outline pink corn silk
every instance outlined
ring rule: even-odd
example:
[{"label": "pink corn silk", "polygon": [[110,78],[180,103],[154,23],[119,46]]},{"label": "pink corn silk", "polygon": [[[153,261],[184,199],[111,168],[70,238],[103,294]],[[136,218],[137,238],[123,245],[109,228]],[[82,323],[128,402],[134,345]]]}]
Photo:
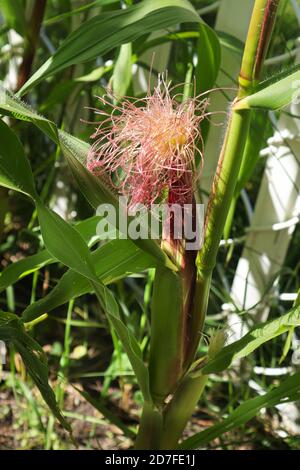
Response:
[{"label": "pink corn silk", "polygon": [[103,115],[104,119],[91,137],[95,140],[88,153],[87,168],[94,174],[100,176],[104,174],[109,176],[112,184],[121,195],[128,197],[130,206],[142,204],[148,207],[153,203],[160,201],[171,203],[183,204],[191,201],[194,184],[199,174],[195,166],[195,156],[198,154],[202,163],[202,153],[195,145],[202,142],[199,123],[205,118],[205,113],[208,103],[208,99],[202,100],[189,98],[180,103],[170,95],[170,88],[161,77],[152,95],[148,95],[143,99],[134,101],[129,98],[125,98],[120,106],[113,105],[104,98],[98,97],[101,103],[111,107],[111,114],[101,110],[96,110],[96,114]]}]

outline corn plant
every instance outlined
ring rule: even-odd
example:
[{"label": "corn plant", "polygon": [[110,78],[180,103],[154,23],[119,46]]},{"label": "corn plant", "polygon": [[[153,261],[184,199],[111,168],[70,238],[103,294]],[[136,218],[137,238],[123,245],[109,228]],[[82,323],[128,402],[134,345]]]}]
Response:
[{"label": "corn plant", "polygon": [[[45,353],[29,332],[38,322],[46,321],[52,309],[88,292],[94,292],[107,318],[112,334],[116,335],[128,358],[143,397],[143,406],[138,430],[129,429],[100,404],[83,392],[84,396],[127,435],[133,440],[136,449],[190,449],[202,447],[223,433],[242,425],[256,415],[260,409],[300,398],[300,373],[296,372],[265,394],[241,403],[223,422],[181,441],[182,434],[212,374],[217,374],[229,368],[234,361],[247,356],[267,341],[292,330],[300,324],[300,308],[297,300],[291,311],[274,320],[257,325],[238,341],[227,346],[224,330],[215,331],[211,336],[207,353],[198,355],[199,343],[203,337],[212,277],[221,239],[235,193],[240,169],[248,155],[245,149],[251,121],[257,109],[278,110],[298,98],[294,84],[300,81],[299,67],[261,83],[261,73],[279,8],[280,0],[255,0],[239,74],[237,94],[228,111],[228,122],[205,214],[203,244],[197,249],[187,250],[187,240],[176,239],[174,220],[169,232],[155,239],[148,237],[141,239],[119,237],[93,248],[99,215],[74,224],[67,222],[47,206],[37,189],[31,168],[24,149],[11,124],[17,120],[27,121],[35,126],[61,150],[80,191],[94,210],[101,204],[110,204],[120,214],[124,209],[118,205],[118,195],[127,196],[130,207],[142,203],[148,207],[154,202],[182,207],[188,203],[194,217],[201,186],[201,164],[205,150],[205,120],[209,112],[209,92],[214,85],[220,64],[220,45],[217,35],[199,16],[192,4],[185,0],[145,0],[124,9],[101,12],[81,25],[65,39],[53,55],[28,79],[20,77],[18,94],[13,94],[1,86],[0,95],[1,122],[0,181],[2,186],[22,193],[34,203],[45,249],[6,268],[0,276],[0,289],[5,289],[24,276],[52,263],[59,262],[68,268],[51,292],[43,298],[28,305],[20,317],[9,311],[0,313],[0,338],[14,346],[21,356],[26,368],[55,416],[70,433],[71,427],[59,407],[48,381],[48,367]],[[100,98],[96,114],[101,118],[90,145],[40,114],[25,103],[26,97],[39,85],[68,67],[90,61],[120,46],[120,50],[110,88]],[[131,65],[121,62],[133,43],[138,42],[135,59],[147,48],[147,36],[154,31],[173,27],[179,23],[194,24],[194,34],[203,48],[194,71],[192,63],[186,73],[186,82],[182,93],[178,94],[170,86],[166,75],[161,76],[153,91],[149,90],[147,97],[136,100],[123,97],[131,81]],[[150,269],[155,270],[151,303],[150,349],[146,353],[120,313],[120,307],[109,285],[131,274],[143,272]],[[178,33],[170,32],[161,42],[175,40]],[[126,80],[118,80],[118,70],[125,70]],[[121,235],[123,228],[117,220],[115,228]]]}]

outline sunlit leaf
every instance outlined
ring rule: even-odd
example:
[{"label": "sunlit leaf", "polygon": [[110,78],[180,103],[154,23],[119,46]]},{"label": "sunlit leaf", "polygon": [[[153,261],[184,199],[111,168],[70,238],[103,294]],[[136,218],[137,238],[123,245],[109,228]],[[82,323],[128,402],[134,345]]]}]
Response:
[{"label": "sunlit leaf", "polygon": [[131,42],[146,33],[170,27],[178,23],[189,22],[201,22],[201,20],[191,4],[186,0],[145,0],[126,9],[103,13],[93,17],[84,23],[66,39],[62,43],[56,53],[44,63],[41,67],[26,83],[20,91],[22,95],[42,80],[58,72],[71,65],[81,63],[95,58],[122,44]]},{"label": "sunlit leaf", "polygon": [[26,30],[25,9],[22,0],[0,0],[0,9],[5,19],[8,26],[16,31],[21,35],[25,34]]},{"label": "sunlit leaf", "polygon": [[273,110],[281,109],[291,103],[292,101],[299,102],[300,96],[300,66],[297,66],[292,72],[288,74],[285,72],[282,78],[282,74],[262,84],[260,90],[238,101],[233,107],[237,110],[255,108]]},{"label": "sunlit leaf", "polygon": [[239,359],[248,355],[263,344],[268,341],[288,331],[291,326],[300,326],[300,306],[296,307],[290,312],[276,319],[258,325],[254,327],[241,339],[225,347],[201,369],[202,374],[207,374],[219,372],[229,367],[235,359]]},{"label": "sunlit leaf", "polygon": [[221,58],[221,49],[219,41],[214,31],[202,24],[200,24],[199,28],[198,51],[198,60],[195,72],[197,95],[213,88],[219,70]]},{"label": "sunlit leaf", "polygon": [[37,210],[43,238],[47,249],[53,256],[64,264],[70,267],[90,279],[93,278],[93,267],[91,259],[91,255],[87,245],[79,232],[54,212],[46,208],[38,199],[37,204]]}]

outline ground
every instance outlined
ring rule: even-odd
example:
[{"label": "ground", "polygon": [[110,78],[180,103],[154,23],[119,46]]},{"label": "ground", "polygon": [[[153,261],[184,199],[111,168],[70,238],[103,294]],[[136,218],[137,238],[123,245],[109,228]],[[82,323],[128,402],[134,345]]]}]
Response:
[{"label": "ground", "polygon": [[[0,413],[0,449],[42,449],[46,448],[63,449],[76,449],[74,443],[69,439],[68,435],[50,416],[37,391],[33,388],[29,393],[35,402],[35,413],[31,408],[34,402],[28,403],[30,397],[27,393],[27,399],[16,391],[15,397],[12,388],[1,386],[0,391],[1,408]],[[68,385],[65,390],[65,414],[72,426],[74,440],[78,449],[115,450],[124,450],[132,448],[132,441],[124,435],[116,426],[105,421],[100,413],[87,402],[83,398],[72,386]],[[256,418],[245,426],[242,433],[238,430],[224,434],[221,439],[216,439],[209,444],[208,449],[254,450],[259,449],[290,449],[290,444],[281,438],[283,430],[278,416],[265,414]],[[132,398],[131,390],[129,390],[126,398],[118,401],[113,400],[114,412],[118,414],[128,426],[134,427],[138,419],[138,409]],[[216,423],[216,417],[209,414],[206,410],[198,408],[185,432],[184,437],[192,435]],[[111,389],[111,395],[117,394],[117,390]]]}]

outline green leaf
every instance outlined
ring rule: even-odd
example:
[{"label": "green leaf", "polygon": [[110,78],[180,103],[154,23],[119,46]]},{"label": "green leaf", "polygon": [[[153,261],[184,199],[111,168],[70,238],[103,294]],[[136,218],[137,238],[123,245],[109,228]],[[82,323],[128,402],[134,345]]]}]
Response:
[{"label": "green leaf", "polygon": [[41,227],[43,238],[47,249],[52,255],[78,273],[86,277],[90,282],[94,289],[99,301],[103,306],[106,314],[110,322],[115,330],[130,361],[136,376],[145,400],[150,400],[148,371],[142,359],[142,352],[136,340],[133,335],[120,318],[118,305],[112,293],[98,280],[93,262],[93,259],[85,242],[77,230],[66,222],[55,213],[43,206],[39,199],[36,202],[38,215]]},{"label": "green leaf", "polygon": [[1,143],[0,154],[0,185],[22,192],[35,199],[36,192],[33,177],[29,163],[25,155],[22,145],[12,130],[0,119],[0,139]]},{"label": "green leaf", "polygon": [[67,38],[63,41],[61,45],[54,55],[45,62],[41,67],[26,83],[20,91],[20,95],[26,93],[30,88],[46,78],[69,66],[91,60],[125,43],[131,42],[147,33],[167,28],[178,23],[189,22],[201,22],[201,19],[190,3],[186,0],[145,0],[126,9],[101,14],[94,17],[85,22]]},{"label": "green leaf", "polygon": [[[0,109],[4,111],[9,115],[19,119],[31,122],[39,128],[56,143],[61,146],[62,151],[68,163],[79,188],[90,204],[96,209],[100,204],[105,203],[111,204],[115,207],[117,215],[117,223],[119,218],[119,212],[118,199],[116,194],[106,180],[95,176],[87,170],[85,164],[89,148],[89,144],[65,132],[57,130],[55,124],[37,113],[13,95],[9,93],[4,89],[0,87]],[[156,241],[149,238],[144,240],[140,239],[134,241],[135,244],[155,257],[163,264],[173,270],[177,270],[175,266],[161,249]]]},{"label": "green leaf", "polygon": [[74,78],[74,81],[78,83],[83,82],[81,83],[99,81],[103,76],[103,75],[112,70],[113,66],[113,64],[109,64],[111,65],[101,66],[92,69],[92,71],[87,73],[87,74],[77,77]]},{"label": "green leaf", "polygon": [[277,110],[282,108],[294,101],[299,101],[300,93],[300,66],[297,66],[292,73],[289,73],[286,77],[286,71],[284,74],[284,79],[282,74],[272,79],[272,83],[269,81],[261,84],[262,89],[236,102],[234,106],[234,110],[240,110],[254,108],[273,110]]},{"label": "green leaf", "polygon": [[120,318],[118,305],[111,291],[102,284],[98,282],[99,283],[93,283],[95,292],[99,301],[103,306],[110,322],[115,330],[126,353],[130,362],[141,390],[144,400],[150,402],[151,400],[149,381],[149,373],[143,361],[142,352],[140,347],[132,332],[129,330]]},{"label": "green leaf", "polygon": [[76,8],[72,8],[72,10],[55,16],[48,19],[43,22],[44,25],[47,26],[63,21],[73,16],[74,15],[79,14],[92,8],[96,7],[109,5],[114,3],[118,3],[118,0],[94,0],[94,1]]},{"label": "green leaf", "polygon": [[8,26],[18,32],[22,36],[26,33],[26,26],[24,6],[22,0],[0,0],[0,9],[5,19]]},{"label": "green leaf", "polygon": [[[221,46],[218,38],[215,32],[211,29],[200,23],[199,28],[199,37],[197,47],[197,65],[195,71],[195,81],[196,95],[207,92],[213,88],[217,77],[221,61]],[[208,135],[209,125],[209,121],[206,119],[201,122],[200,126],[203,142],[205,142]],[[209,97],[207,93],[204,97]]]},{"label": "green leaf", "polygon": [[221,47],[218,38],[213,30],[200,23],[199,29],[198,52],[198,60],[195,72],[197,95],[211,89],[214,85],[219,70],[221,58]]},{"label": "green leaf", "polygon": [[49,253],[64,264],[78,272],[89,279],[95,279],[94,270],[90,252],[87,245],[79,232],[54,212],[45,207],[38,199],[36,202],[38,216],[45,245]]},{"label": "green leaf", "polygon": [[116,193],[105,179],[96,177],[90,172],[89,172],[85,166],[88,152],[90,147],[89,144],[65,132],[60,130],[59,133],[60,144],[65,157],[71,170],[75,180],[80,190],[92,207],[96,209],[103,202],[111,204],[115,207],[117,207],[118,201]]},{"label": "green leaf", "polygon": [[255,168],[259,158],[259,153],[265,144],[266,146],[266,141],[272,130],[268,117],[264,111],[256,111],[251,114],[250,130],[247,139],[242,162],[239,172],[235,191],[235,195],[239,194],[253,174]]},{"label": "green leaf", "polygon": [[4,289],[18,281],[24,277],[40,269],[45,266],[57,261],[45,250],[43,251],[23,259],[11,264],[1,273],[0,278],[0,291],[4,290]]},{"label": "green leaf", "polygon": [[3,341],[12,343],[21,356],[28,372],[39,390],[45,401],[54,415],[60,422],[64,428],[71,432],[70,426],[61,413],[56,402],[55,395],[48,382],[48,376],[49,372],[47,362],[47,358],[41,346],[30,336],[26,332],[22,323],[16,315],[4,312],[0,312],[0,337]]},{"label": "green leaf", "polygon": [[[113,240],[91,253],[97,277],[102,283],[106,285],[131,274],[141,272],[151,267],[154,267],[156,263],[155,259],[141,250],[129,240]],[[23,314],[23,319],[25,322],[33,320],[42,314],[48,312],[72,299],[89,292],[93,290],[88,280],[73,270],[68,270],[61,278],[53,289],[46,296],[27,307]]]},{"label": "green leaf", "polygon": [[[57,259],[50,255],[47,250],[43,250],[38,253],[15,262],[6,267],[0,275],[0,292],[29,274],[31,274],[47,265],[57,262]],[[76,228],[88,245],[91,246],[100,239],[96,234],[96,230],[100,217],[94,216],[76,224]]]},{"label": "green leaf", "polygon": [[97,241],[101,240],[104,238],[103,234],[97,233],[97,227],[101,218],[102,217],[97,216],[93,216],[81,221],[74,224],[74,228],[78,231],[84,240],[86,244],[90,247],[94,245]]},{"label": "green leaf", "polygon": [[231,365],[234,360],[242,358],[248,355],[263,344],[268,341],[288,331],[291,326],[300,326],[300,308],[299,306],[277,319],[260,324],[251,329],[243,338],[225,347],[201,369],[201,373],[204,374],[216,373],[226,369]]},{"label": "green leaf", "polygon": [[223,47],[227,49],[232,53],[236,54],[242,58],[244,48],[244,44],[242,41],[226,32],[222,31],[218,31],[215,33],[217,33],[219,40],[222,46]]},{"label": "green leaf", "polygon": [[59,142],[57,129],[55,124],[51,121],[40,115],[29,106],[23,102],[18,98],[7,90],[0,84],[0,108],[5,114],[10,116],[16,119],[33,123],[53,141],[58,144]]},{"label": "green leaf", "polygon": [[292,401],[296,401],[300,399],[300,372],[297,373],[283,381],[283,383],[265,394],[246,401],[235,409],[228,417],[221,422],[185,440],[179,445],[179,449],[195,449],[201,447],[227,432],[243,425],[258,414],[262,408],[269,408],[274,406]]},{"label": "green leaf", "polygon": [[119,99],[126,95],[127,90],[131,82],[132,76],[132,47],[131,43],[121,45],[118,57],[116,61],[112,78],[112,87],[114,95],[117,99]]}]

